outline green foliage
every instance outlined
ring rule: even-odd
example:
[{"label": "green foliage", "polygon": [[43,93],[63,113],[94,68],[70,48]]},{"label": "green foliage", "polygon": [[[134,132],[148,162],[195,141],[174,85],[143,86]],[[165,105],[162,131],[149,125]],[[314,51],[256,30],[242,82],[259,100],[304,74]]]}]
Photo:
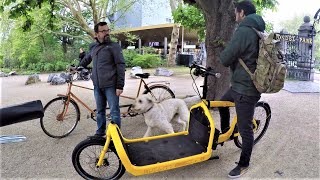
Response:
[{"label": "green foliage", "polygon": [[139,38],[138,36],[128,32],[125,32],[124,34],[126,37],[126,41],[131,45],[135,43]]},{"label": "green foliage", "polygon": [[55,65],[51,63],[46,63],[44,66],[44,71],[47,72],[53,72],[55,69]]},{"label": "green foliage", "polygon": [[57,61],[54,68],[55,71],[65,71],[67,67],[69,64],[68,62]]},{"label": "green foliage", "polygon": [[8,0],[4,0],[0,5],[0,13],[2,13],[6,10],[9,10],[10,13],[9,16],[12,19],[18,18],[22,18],[21,20],[23,30],[25,31],[30,30],[31,26],[35,21],[32,16],[29,15],[29,12],[35,9],[40,8],[41,8],[44,3],[46,3],[50,5],[50,9],[48,9],[49,14],[50,12],[50,16],[49,20],[51,23],[48,23],[49,27],[52,27],[52,21],[51,20],[55,17],[53,16],[54,4],[55,0],[30,0],[24,1]]},{"label": "green foliage", "polygon": [[2,58],[0,58],[0,67],[1,69],[4,65],[4,62]]},{"label": "green foliage", "polygon": [[[201,42],[205,39],[205,20],[202,12],[196,6],[187,4],[183,6],[179,6],[173,13],[173,17],[174,21],[182,24],[185,28],[189,29],[193,29],[197,31],[198,37]],[[257,11],[258,14],[262,15],[263,11],[266,9],[273,9],[273,11],[278,3],[277,0],[253,0],[252,2],[255,4]],[[269,31],[272,29],[272,25],[269,24],[267,27],[267,31]]]},{"label": "green foliage", "polygon": [[7,68],[1,68],[1,70],[0,71],[1,71],[7,74],[11,72],[11,69]]},{"label": "green foliage", "polygon": [[181,23],[184,27],[188,29],[192,29],[197,30],[198,38],[202,41],[204,40],[205,36],[205,20],[203,14],[199,9],[194,6],[190,5],[186,5],[184,6],[179,6],[173,13],[173,18],[175,22]]},{"label": "green foliage", "polygon": [[39,74],[40,74],[40,72],[35,70],[29,70],[25,71],[22,71],[17,74],[26,75]]},{"label": "green foliage", "polygon": [[125,61],[126,67],[133,67],[133,60],[136,56],[137,58],[138,53],[134,50],[126,49],[123,50],[123,54]]},{"label": "green foliage", "polygon": [[264,10],[268,9],[275,10],[276,10],[276,6],[280,3],[277,2],[277,0],[252,0],[253,4],[256,6],[257,14],[262,15]]},{"label": "green foliage", "polygon": [[[143,67],[140,64],[145,62],[146,60],[147,62],[146,58],[156,57],[158,58],[159,56],[156,49],[152,47],[147,47],[145,46],[141,48],[141,51],[144,55],[137,56],[139,55],[139,50],[137,49],[134,50],[130,49],[124,49],[123,52],[124,57],[126,65],[126,67],[140,66]],[[153,67],[152,63],[156,65],[158,63],[153,63],[157,61],[151,60],[151,64],[147,64],[146,66],[150,66],[151,65]],[[133,60],[136,59],[135,61]],[[159,62],[161,62],[160,60]],[[140,65],[137,65],[138,64]]]},{"label": "green foliage", "polygon": [[155,67],[161,65],[162,62],[159,56],[151,54],[147,54],[141,55],[138,54],[133,60],[132,62],[133,66],[139,66],[143,68],[148,68]]},{"label": "green foliage", "polygon": [[145,46],[144,45],[141,49],[142,53],[145,54],[157,54],[157,49],[153,47]]}]

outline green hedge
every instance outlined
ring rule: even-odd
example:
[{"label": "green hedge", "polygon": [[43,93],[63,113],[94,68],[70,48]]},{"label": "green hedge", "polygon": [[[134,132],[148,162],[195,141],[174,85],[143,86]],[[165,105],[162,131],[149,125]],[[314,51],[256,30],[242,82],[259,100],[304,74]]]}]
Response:
[{"label": "green hedge", "polygon": [[46,63],[44,66],[44,71],[49,72],[51,72],[55,70],[55,68],[54,64],[50,63]]},{"label": "green hedge", "polygon": [[55,71],[66,71],[67,67],[70,63],[68,62],[57,61],[54,68]]},{"label": "green hedge", "polygon": [[143,68],[149,68],[156,67],[162,64],[162,62],[159,56],[158,55],[150,54],[146,54],[142,55],[137,55],[132,61],[132,65],[135,66],[139,66]]},{"label": "green hedge", "polygon": [[136,58],[138,54],[135,50],[124,49],[123,51],[123,55],[125,60],[126,67],[132,67],[134,66],[132,62],[134,58]]}]

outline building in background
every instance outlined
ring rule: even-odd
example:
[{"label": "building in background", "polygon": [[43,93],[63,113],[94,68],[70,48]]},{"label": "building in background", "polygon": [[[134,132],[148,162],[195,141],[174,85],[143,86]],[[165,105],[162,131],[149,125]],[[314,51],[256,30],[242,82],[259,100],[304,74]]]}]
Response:
[{"label": "building in background", "polygon": [[[118,19],[115,23],[115,31],[111,32],[117,37],[122,48],[137,49],[141,49],[141,47],[146,46],[157,48],[159,55],[165,59],[169,52],[172,31],[174,23],[171,14],[170,0],[140,0],[132,6],[128,12],[124,13],[117,13],[114,15],[114,19]],[[189,65],[193,60],[202,61],[203,57],[207,57],[205,55],[200,53],[205,51],[203,51],[198,40],[197,32],[194,30],[188,30],[181,26],[179,30],[179,36],[177,50],[177,63],[183,65]],[[127,38],[127,32],[138,37],[138,38],[134,43],[130,43]]]},{"label": "building in background", "polygon": [[131,28],[135,28],[145,26],[157,25],[162,24],[171,23],[173,22],[171,14],[170,1],[171,0],[140,0],[134,4],[129,10],[128,12],[124,14],[119,12],[114,15],[114,19],[119,19],[119,20],[115,22],[115,29]]}]

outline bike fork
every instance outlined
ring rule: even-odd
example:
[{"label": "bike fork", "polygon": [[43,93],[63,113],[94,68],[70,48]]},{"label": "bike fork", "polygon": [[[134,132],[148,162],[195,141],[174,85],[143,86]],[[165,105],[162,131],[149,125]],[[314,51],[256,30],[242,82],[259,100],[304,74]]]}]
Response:
[{"label": "bike fork", "polygon": [[107,130],[106,137],[106,142],[100,154],[99,159],[96,165],[97,168],[101,167],[101,166],[103,163],[106,152],[107,153],[111,140],[111,135],[109,131],[110,130]]},{"label": "bike fork", "polygon": [[59,121],[63,121],[64,118],[67,112],[70,101],[70,100],[67,99],[66,103],[65,101],[64,103],[64,107],[62,112],[61,113],[57,115],[56,119]]}]

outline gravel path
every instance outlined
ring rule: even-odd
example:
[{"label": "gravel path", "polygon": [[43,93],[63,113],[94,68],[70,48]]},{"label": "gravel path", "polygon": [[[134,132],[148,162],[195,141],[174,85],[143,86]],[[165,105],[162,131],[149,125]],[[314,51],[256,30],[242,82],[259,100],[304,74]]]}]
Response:
[{"label": "gravel path", "polygon": [[[272,117],[270,125],[265,135],[259,143],[255,146],[252,157],[251,168],[243,177],[248,178],[313,178],[320,179],[320,155],[319,146],[320,98],[319,93],[298,93],[303,85],[299,85],[293,94],[288,89],[275,94],[263,95],[261,100],[268,102],[272,109]],[[86,118],[88,113],[81,106],[81,119],[75,130],[68,137],[61,139],[54,139],[45,135],[41,129],[39,120],[28,121],[0,128],[2,135],[23,135],[27,137],[26,141],[1,145],[1,179],[54,179],[81,179],[72,166],[71,155],[73,149],[81,140],[94,133],[96,123]],[[135,177],[127,172],[122,179],[210,179],[214,178],[227,179],[227,173],[235,166],[234,162],[238,161],[240,151],[231,141],[222,147],[219,146],[215,153],[221,157],[217,160],[213,160],[177,169],[139,177]],[[7,106],[33,100],[40,99],[44,105],[59,93],[65,93],[67,85],[53,86],[46,83],[48,73],[40,76],[42,82],[28,86],[24,86],[27,76],[16,76],[0,78],[1,88],[1,101],[0,106]],[[195,94],[191,86],[192,80],[187,74],[171,77],[150,77],[147,81],[164,80],[171,82],[170,87],[180,96]],[[142,115],[132,118],[123,118],[122,131],[124,136],[128,138],[142,137],[146,128]],[[76,94],[83,98],[90,106],[94,107],[93,91],[74,89]],[[124,94],[134,94],[138,80],[127,78]],[[92,88],[92,82],[81,81],[77,83]],[[197,79],[199,86],[202,80]],[[320,83],[315,82],[318,88]]]}]

